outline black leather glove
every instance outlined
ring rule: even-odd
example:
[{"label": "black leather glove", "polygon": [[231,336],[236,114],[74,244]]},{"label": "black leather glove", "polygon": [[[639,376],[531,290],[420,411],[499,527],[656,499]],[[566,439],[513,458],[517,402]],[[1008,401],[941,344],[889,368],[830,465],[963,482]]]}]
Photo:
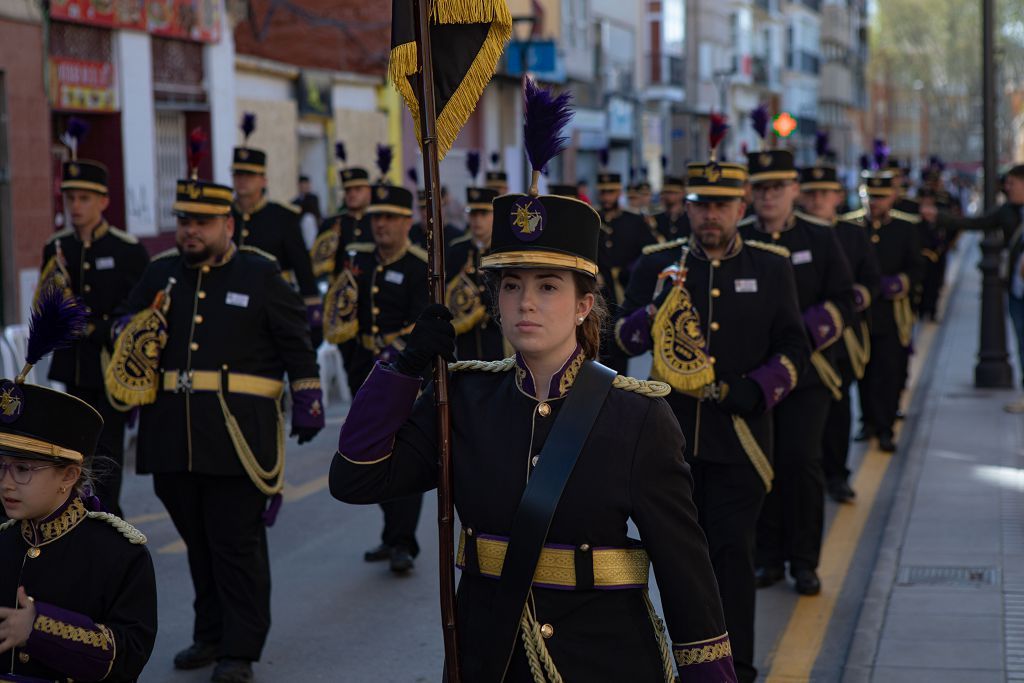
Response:
[{"label": "black leather glove", "polygon": [[394,367],[398,372],[413,377],[420,377],[436,356],[440,355],[448,362],[455,361],[455,331],[451,322],[454,317],[446,306],[439,304],[432,304],[423,311],[408,338],[405,348],[394,363]]},{"label": "black leather glove", "polygon": [[323,428],[315,427],[293,427],[290,436],[293,437],[298,436],[297,444],[300,445],[307,443],[313,440],[321,430]]},{"label": "black leather glove", "polygon": [[736,375],[722,379],[722,384],[727,385],[728,389],[719,403],[722,408],[731,414],[750,415],[764,411],[764,399],[760,385],[752,379]]}]

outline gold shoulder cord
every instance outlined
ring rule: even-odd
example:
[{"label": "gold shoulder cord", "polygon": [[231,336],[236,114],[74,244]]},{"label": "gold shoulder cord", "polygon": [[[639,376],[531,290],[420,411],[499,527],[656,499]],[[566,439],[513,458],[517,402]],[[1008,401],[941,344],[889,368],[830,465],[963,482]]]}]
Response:
[{"label": "gold shoulder cord", "polygon": [[749,426],[743,418],[733,414],[732,418],[736,434],[747,456],[765,485],[766,493],[772,491],[772,482],[774,478],[774,471],[770,462],[757,442]]},{"label": "gold shoulder cord", "polygon": [[813,351],[810,357],[811,362],[823,384],[830,392],[835,400],[839,401],[842,397],[841,389],[842,379],[824,356],[818,351]]},{"label": "gold shoulder cord", "polygon": [[[277,418],[277,449],[275,465],[269,470],[262,469],[255,455],[250,448],[240,427],[231,412],[224,397],[223,388],[217,391],[226,426],[240,462],[252,482],[260,492],[268,496],[274,496],[282,491],[284,483],[283,473],[285,456],[285,444],[284,421],[279,407],[276,408]],[[275,401],[275,405],[279,406],[279,396]]]}]

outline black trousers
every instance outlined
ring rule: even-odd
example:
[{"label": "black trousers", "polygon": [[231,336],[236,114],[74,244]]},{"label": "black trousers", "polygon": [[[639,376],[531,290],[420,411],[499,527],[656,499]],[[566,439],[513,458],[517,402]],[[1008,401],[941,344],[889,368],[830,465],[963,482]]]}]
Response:
[{"label": "black trousers", "polygon": [[860,386],[863,394],[863,407],[865,411],[865,422],[873,427],[876,434],[891,434],[898,409],[900,396],[905,385],[909,358],[909,350],[900,344],[899,336],[895,332],[891,334],[871,336],[872,355],[865,372],[865,376]]},{"label": "black trousers", "polygon": [[119,498],[122,485],[124,460],[124,438],[127,413],[119,412],[112,407],[103,389],[91,389],[68,384],[67,392],[91,405],[102,416],[103,424],[96,451],[98,458],[94,459],[95,494],[106,510],[122,518],[123,514],[119,504]]},{"label": "black trousers", "polygon": [[833,400],[827,389],[819,384],[803,388],[798,388],[774,408],[774,467],[775,477],[772,490],[767,496],[758,522],[757,557],[759,566],[779,566],[788,560],[791,572],[799,569],[816,569],[818,565],[824,524],[824,478],[822,468],[822,438],[829,405]]},{"label": "black trousers", "polygon": [[822,462],[824,475],[826,482],[846,482],[851,473],[847,465],[852,425],[851,385],[855,379],[853,368],[845,354],[834,363],[834,367],[842,378],[841,399],[830,403],[826,420],[822,444],[823,454]]},{"label": "black trousers", "polygon": [[757,676],[754,660],[756,588],[754,571],[757,520],[765,497],[765,488],[758,474],[751,465],[730,465],[710,463],[697,459],[691,462],[694,481],[694,498],[700,523],[707,537],[710,557],[717,581],[733,652],[734,663],[740,683],[752,683]]},{"label": "black trousers", "polygon": [[246,476],[218,476],[188,473],[153,474],[155,492],[164,505],[187,548],[189,565],[195,591],[195,618],[193,636],[194,642],[221,643],[221,657],[255,661],[259,659],[270,627],[270,601],[271,579],[265,526],[262,517],[268,498],[258,491]]}]

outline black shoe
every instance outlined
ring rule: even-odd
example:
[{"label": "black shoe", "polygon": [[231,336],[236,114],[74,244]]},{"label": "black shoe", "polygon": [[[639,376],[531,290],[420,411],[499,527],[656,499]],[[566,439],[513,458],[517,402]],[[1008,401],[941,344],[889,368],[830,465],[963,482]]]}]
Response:
[{"label": "black shoe", "polygon": [[390,570],[395,573],[402,574],[406,573],[414,568],[414,559],[410,552],[405,547],[397,547],[393,549],[390,558]]},{"label": "black shoe", "polygon": [[375,562],[384,561],[390,559],[392,555],[392,548],[384,543],[375,548],[367,551],[364,554],[364,561],[369,562]]},{"label": "black shoe", "polygon": [[810,569],[798,569],[791,572],[792,578],[794,579],[796,592],[802,595],[809,596],[818,595],[821,590],[821,582],[815,571]]},{"label": "black shoe", "polygon": [[763,588],[771,586],[784,579],[785,575],[783,566],[763,566],[757,568],[755,572],[755,577],[757,588]]},{"label": "black shoe", "polygon": [[827,493],[836,503],[845,503],[855,499],[855,493],[849,485],[846,480],[831,481],[827,485]]},{"label": "black shoe", "polygon": [[220,649],[220,644],[214,643],[207,643],[195,642],[187,648],[177,653],[174,658],[174,668],[181,670],[188,670],[202,668],[214,663],[219,655]]},{"label": "black shoe", "polygon": [[229,658],[225,658],[218,661],[211,678],[214,683],[250,683],[254,680],[251,662],[247,660]]},{"label": "black shoe", "polygon": [[879,436],[878,445],[880,451],[888,453],[895,453],[897,449],[892,433],[884,433]]},{"label": "black shoe", "polygon": [[854,437],[854,442],[862,442],[870,440],[874,435],[874,429],[866,425],[860,428],[860,429]]}]

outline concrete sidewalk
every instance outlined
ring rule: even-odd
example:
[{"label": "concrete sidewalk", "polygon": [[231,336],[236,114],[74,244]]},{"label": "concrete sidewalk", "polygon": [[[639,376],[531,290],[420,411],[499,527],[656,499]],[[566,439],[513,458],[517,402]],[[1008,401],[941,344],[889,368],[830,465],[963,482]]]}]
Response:
[{"label": "concrete sidewalk", "polygon": [[972,382],[977,350],[981,283],[976,250],[968,255],[924,370],[914,403],[915,416],[900,439],[901,451],[893,457],[904,459],[875,565],[844,667],[843,683],[900,683],[908,681],[989,683],[1024,680],[1024,417],[1005,414],[1002,406],[1014,396],[1013,392],[976,390]]}]

